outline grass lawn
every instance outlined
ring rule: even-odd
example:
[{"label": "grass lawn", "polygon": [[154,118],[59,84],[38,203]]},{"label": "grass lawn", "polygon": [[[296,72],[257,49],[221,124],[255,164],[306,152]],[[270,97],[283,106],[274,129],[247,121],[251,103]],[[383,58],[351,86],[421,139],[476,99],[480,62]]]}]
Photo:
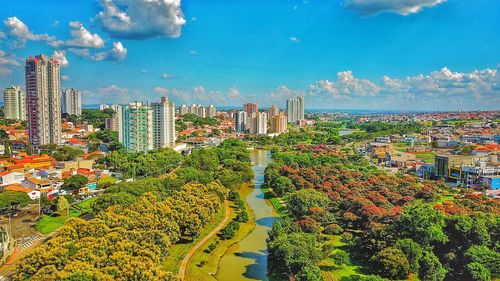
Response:
[{"label": "grass lawn", "polygon": [[[43,234],[48,234],[56,230],[61,227],[65,224],[67,220],[67,216],[65,212],[63,215],[57,216],[53,216],[43,215],[41,219],[37,222],[35,226],[36,230]],[[78,210],[71,208],[70,211],[70,218],[74,218],[79,216],[82,212]]]},{"label": "grass lawn", "polygon": [[170,271],[176,274],[178,273],[180,264],[182,260],[190,249],[199,241],[207,235],[223,220],[225,211],[224,208],[224,204],[222,204],[214,218],[205,226],[200,234],[193,242],[189,243],[175,244],[170,247],[168,257],[163,265],[163,269]]},{"label": "grass lawn", "polygon": [[[364,275],[365,270],[363,266],[356,264],[351,261],[349,264],[345,264],[341,266],[336,266],[330,258],[328,258],[322,261],[321,261],[319,265],[322,271],[325,281],[336,281],[341,279],[347,277],[354,275]],[[346,250],[345,248],[346,244],[341,240],[341,235],[323,235],[330,239],[324,244],[330,244],[334,246],[336,250]]]},{"label": "grass lawn", "polygon": [[407,152],[408,146],[408,144],[406,143],[394,143],[392,144],[395,150],[403,152]]},{"label": "grass lawn", "polygon": [[[35,229],[43,234],[48,234],[56,230],[61,227],[65,224],[67,220],[67,216],[66,212],[59,216],[53,216],[43,215],[41,219],[36,222]],[[87,212],[91,210],[91,203],[98,197],[95,197],[90,199],[83,201],[73,205],[70,209],[70,218],[78,217],[82,214]],[[73,207],[77,205],[78,209]]]},{"label": "grass lawn", "polygon": [[275,194],[271,193],[268,187],[262,187],[261,189],[264,194],[265,198],[266,199],[270,201],[276,211],[283,217],[287,216],[288,214],[286,207],[284,207],[274,195]]},{"label": "grass lawn", "polygon": [[427,152],[429,153],[415,153],[417,159],[420,160],[421,160],[427,163],[434,163],[435,157],[435,153],[431,152]]},{"label": "grass lawn", "polygon": [[[215,277],[211,274],[215,274],[218,270],[219,262],[230,246],[240,241],[248,235],[255,227],[255,216],[246,202],[245,205],[250,220],[246,223],[240,223],[240,229],[232,239],[228,240],[220,240],[218,236],[215,236],[206,242],[204,246],[199,249],[192,257],[186,269],[186,280],[207,280],[216,281]],[[242,199],[246,197],[253,190],[250,186],[246,185],[240,189],[240,194]],[[204,251],[208,246],[219,239],[218,247],[210,253],[205,253]],[[231,218],[232,219],[236,217],[236,213],[232,209]],[[234,208],[234,205],[230,206]]]}]

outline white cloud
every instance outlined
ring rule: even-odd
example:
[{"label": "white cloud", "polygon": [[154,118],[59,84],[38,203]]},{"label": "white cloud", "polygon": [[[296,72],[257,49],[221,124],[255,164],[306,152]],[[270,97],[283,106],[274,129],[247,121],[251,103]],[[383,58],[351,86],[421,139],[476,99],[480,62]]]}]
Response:
[{"label": "white cloud", "polygon": [[93,55],[90,55],[90,59],[97,61],[109,60],[114,61],[124,60],[127,54],[127,48],[124,47],[121,42],[115,42],[113,43],[113,47],[111,50],[104,52],[100,52]]},{"label": "white cloud", "polygon": [[231,86],[229,90],[228,97],[231,99],[239,99],[243,100],[244,99],[239,90],[234,86]]},{"label": "white cloud", "polygon": [[96,16],[95,20],[101,24],[103,30],[113,37],[118,38],[135,39],[139,40],[156,37],[180,37],[182,27],[186,22],[181,7],[181,0],[105,0],[101,2],[103,10]]},{"label": "white cloud", "polygon": [[270,99],[274,101],[279,101],[294,97],[298,95],[299,94],[291,90],[287,87],[283,85],[281,85],[274,91],[270,93]]},{"label": "white cloud", "polygon": [[198,55],[198,52],[194,50],[190,50],[192,51],[189,51],[189,54],[194,56]]},{"label": "white cloud", "polygon": [[490,69],[474,70],[470,72],[454,72],[445,67],[441,69],[425,74],[410,76],[400,79],[383,76],[380,82],[373,82],[369,80],[356,78],[351,71],[338,72],[336,81],[320,80],[311,85],[307,94],[312,106],[319,108],[323,107],[350,108],[411,109],[411,110],[420,109],[434,110],[439,109],[491,109],[500,104],[500,76],[497,69]]},{"label": "white cloud", "polygon": [[53,58],[59,61],[60,66],[64,68],[65,66],[66,68],[69,64],[69,63],[66,56],[66,52],[63,50],[54,50],[52,55],[52,59]]},{"label": "white cloud", "polygon": [[73,21],[69,23],[70,28],[70,32],[72,39],[65,42],[65,46],[76,48],[104,48],[104,40],[96,33],[93,34],[83,26],[84,25],[77,21]]},{"label": "white cloud", "polygon": [[399,14],[405,16],[410,14],[417,13],[426,8],[430,8],[445,2],[447,0],[346,0],[343,7],[354,10],[358,13],[362,15],[375,15],[386,12],[390,12]]},{"label": "white cloud", "polygon": [[173,77],[173,75],[168,73],[162,73],[161,77],[164,79],[168,79]]},{"label": "white cloud", "polygon": [[352,96],[374,96],[380,91],[380,87],[368,80],[364,79],[359,79],[355,77],[351,71],[337,72],[337,80],[333,82],[328,80],[321,80],[310,86],[310,92],[312,95],[323,94],[327,94],[334,98],[348,98]]},{"label": "white cloud", "polygon": [[138,71],[141,73],[145,73],[149,72],[145,69],[142,69]]},{"label": "white cloud", "polygon": [[300,42],[300,39],[296,37],[289,37],[289,40],[292,42],[296,43]]},{"label": "white cloud", "polygon": [[61,80],[65,81],[69,81],[70,79],[71,78],[67,75],[61,75]]},{"label": "white cloud", "polygon": [[3,21],[8,30],[8,32],[12,39],[13,46],[18,47],[23,47],[27,41],[44,41],[50,44],[56,41],[56,38],[47,34],[34,34],[28,27],[28,26],[16,17],[10,17]]},{"label": "white cloud", "polygon": [[0,76],[7,76],[13,73],[12,67],[19,66],[20,64],[18,60],[15,55],[9,54],[1,50],[0,51]]},{"label": "white cloud", "polygon": [[160,95],[161,95],[165,96],[169,94],[169,90],[166,88],[159,86],[158,86],[154,88],[154,92]]}]

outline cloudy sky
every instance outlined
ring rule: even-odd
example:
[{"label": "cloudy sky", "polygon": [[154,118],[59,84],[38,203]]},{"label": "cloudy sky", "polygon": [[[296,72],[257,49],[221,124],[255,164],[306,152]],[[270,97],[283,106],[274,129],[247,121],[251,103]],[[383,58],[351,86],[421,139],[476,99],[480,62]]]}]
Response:
[{"label": "cloudy sky", "polygon": [[62,74],[63,86],[82,89],[84,103],[124,103],[133,100],[155,101],[165,94],[178,104],[194,103],[237,106],[249,100],[266,106],[272,104],[284,106],[286,98],[298,95],[306,96],[306,108],[319,109],[485,110],[500,109],[500,0],[284,0],[110,0],[68,0],[5,0],[0,2],[0,88],[14,84],[24,86],[24,60],[31,55],[45,53],[59,60],[63,66]]}]

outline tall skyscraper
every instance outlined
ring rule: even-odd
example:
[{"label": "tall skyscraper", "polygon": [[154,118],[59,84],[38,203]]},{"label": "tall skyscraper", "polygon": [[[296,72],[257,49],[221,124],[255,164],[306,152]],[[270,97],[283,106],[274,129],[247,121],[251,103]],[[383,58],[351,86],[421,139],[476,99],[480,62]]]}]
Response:
[{"label": "tall skyscraper", "polygon": [[247,103],[242,107],[244,107],[244,111],[250,116],[254,113],[257,113],[258,111],[258,105],[253,103]]},{"label": "tall skyscraper", "polygon": [[247,124],[248,115],[247,114],[245,111],[240,111],[235,113],[235,131],[239,132],[243,132],[246,130]]},{"label": "tall skyscraper", "polygon": [[216,116],[216,111],[217,113],[216,107],[213,105],[211,105],[207,107],[206,110],[207,117],[208,117],[212,118]]},{"label": "tall skyscraper", "polygon": [[280,110],[278,106],[276,105],[271,105],[269,111],[269,117],[271,118],[280,114]]},{"label": "tall skyscraper", "polygon": [[254,113],[247,119],[249,119],[247,128],[248,127],[251,134],[267,134],[267,130],[268,114],[265,112],[256,112],[258,113]]},{"label": "tall skyscraper", "polygon": [[4,115],[6,119],[21,120],[26,120],[26,97],[25,95],[19,86],[12,86],[5,89],[4,92]]},{"label": "tall skyscraper", "polygon": [[81,106],[81,94],[79,90],[71,88],[65,89],[62,95],[62,113],[67,113],[67,114],[80,116],[82,111]]},{"label": "tall skyscraper", "polygon": [[284,132],[287,131],[287,118],[284,114],[280,114],[271,117],[271,127],[270,129],[272,133],[279,134]]},{"label": "tall skyscraper", "polygon": [[126,106],[122,106],[122,129],[119,133],[120,135],[120,140],[129,151],[138,152],[147,151],[153,149],[153,111],[149,105],[139,101],[135,101]]},{"label": "tall skyscraper", "polygon": [[290,123],[296,124],[298,122],[296,121],[304,120],[304,97],[294,97],[296,98],[291,98],[287,100],[287,121]]},{"label": "tall skyscraper", "polygon": [[60,66],[57,60],[49,58],[45,55],[27,58],[25,69],[27,116],[28,124],[29,142],[35,149],[42,145],[52,143],[57,144],[61,143],[61,100],[60,77]]},{"label": "tall skyscraper", "polygon": [[181,116],[189,113],[189,107],[184,104],[180,106],[179,109],[179,115]]},{"label": "tall skyscraper", "polygon": [[153,148],[160,148],[171,147],[175,146],[176,137],[175,126],[175,104],[170,102],[167,97],[161,97],[161,101],[158,103],[152,103],[151,106],[153,110]]}]

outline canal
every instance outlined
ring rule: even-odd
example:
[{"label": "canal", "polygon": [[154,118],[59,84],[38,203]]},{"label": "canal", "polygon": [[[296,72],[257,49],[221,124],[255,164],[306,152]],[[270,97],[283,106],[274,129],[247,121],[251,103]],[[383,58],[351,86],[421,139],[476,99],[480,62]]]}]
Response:
[{"label": "canal", "polygon": [[252,150],[250,154],[253,165],[253,170],[255,174],[254,187],[248,192],[242,191],[246,195],[245,199],[255,214],[256,226],[254,230],[246,237],[242,240],[229,248],[225,255],[221,259],[218,272],[216,276],[217,280],[224,281],[268,280],[267,275],[267,256],[266,243],[267,233],[271,228],[274,222],[279,216],[272,206],[271,203],[264,199],[264,195],[261,190],[261,186],[264,180],[264,171],[271,160],[271,152],[264,150]]}]

